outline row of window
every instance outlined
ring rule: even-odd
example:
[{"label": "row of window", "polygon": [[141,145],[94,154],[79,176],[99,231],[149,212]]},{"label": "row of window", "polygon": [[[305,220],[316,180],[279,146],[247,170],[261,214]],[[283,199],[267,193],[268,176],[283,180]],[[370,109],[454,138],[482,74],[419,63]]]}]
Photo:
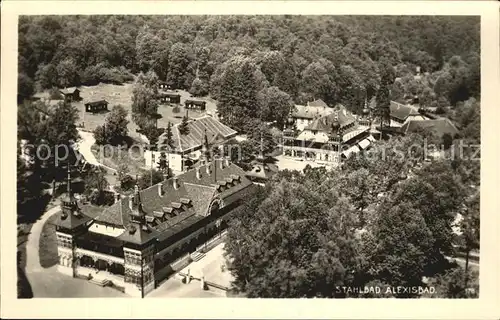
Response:
[{"label": "row of window", "polygon": [[[124,281],[128,283],[132,283],[141,285],[141,275],[134,274],[128,273],[126,269],[124,277]],[[146,284],[153,280],[153,275],[150,273],[145,273],[144,276],[144,284]]]},{"label": "row of window", "polygon": [[72,246],[71,241],[68,240],[58,239],[58,246],[61,247],[71,248]]}]

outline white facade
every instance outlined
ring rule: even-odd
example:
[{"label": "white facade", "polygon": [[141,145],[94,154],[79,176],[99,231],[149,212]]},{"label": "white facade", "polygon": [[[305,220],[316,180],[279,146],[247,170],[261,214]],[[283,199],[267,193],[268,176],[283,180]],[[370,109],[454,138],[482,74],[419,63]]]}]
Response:
[{"label": "white facade", "polygon": [[[182,155],[173,153],[166,153],[168,160],[169,164],[169,168],[174,171],[181,172],[184,170],[183,165],[183,159]],[[158,169],[158,162],[162,152],[146,150],[144,153],[145,163],[145,167],[149,168],[153,167],[154,169]],[[193,153],[193,155],[190,154],[189,157],[194,156],[198,153],[199,155],[199,151]],[[154,157],[154,164],[152,162]]]},{"label": "white facade", "polygon": [[298,118],[296,118],[296,127],[299,131],[303,131],[314,119]]}]

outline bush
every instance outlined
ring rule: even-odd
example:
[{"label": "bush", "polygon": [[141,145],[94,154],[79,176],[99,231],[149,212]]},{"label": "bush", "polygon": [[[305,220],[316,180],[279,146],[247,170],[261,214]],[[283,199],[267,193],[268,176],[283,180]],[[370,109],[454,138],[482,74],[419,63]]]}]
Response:
[{"label": "bush", "polygon": [[89,198],[91,203],[95,205],[104,205],[109,206],[113,204],[114,204],[115,198],[114,193],[109,191],[102,191],[94,190],[91,194]]},{"label": "bush", "polygon": [[125,175],[121,178],[120,179],[120,186],[121,190],[126,191],[133,189],[135,184],[135,179],[129,175]]},{"label": "bush", "polygon": [[49,96],[51,100],[62,100],[64,99],[63,95],[59,92],[59,89],[55,88],[51,88],[49,91]]},{"label": "bush", "polygon": [[123,82],[132,81],[134,78],[130,71],[122,66],[118,67],[110,67],[104,63],[99,63],[99,64],[86,68],[80,75],[82,83],[88,85],[95,85],[101,82],[104,83],[122,84]]}]

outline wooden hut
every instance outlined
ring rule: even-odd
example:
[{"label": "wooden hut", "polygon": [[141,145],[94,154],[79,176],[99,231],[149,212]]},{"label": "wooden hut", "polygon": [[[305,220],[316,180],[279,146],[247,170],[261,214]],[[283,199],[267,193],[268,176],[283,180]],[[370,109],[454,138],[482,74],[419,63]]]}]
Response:
[{"label": "wooden hut", "polygon": [[84,104],[85,106],[85,111],[88,112],[96,113],[98,112],[107,111],[108,109],[108,102],[105,100],[100,100],[98,101],[88,102]]},{"label": "wooden hut", "polygon": [[206,108],[206,103],[205,101],[193,100],[187,100],[184,102],[186,110],[187,109],[196,109],[202,111],[204,111]]},{"label": "wooden hut", "polygon": [[66,102],[78,101],[81,99],[80,96],[80,90],[74,87],[70,88],[67,88],[59,90],[59,92],[63,95],[65,103]]},{"label": "wooden hut", "polygon": [[172,93],[159,93],[158,95],[158,99],[162,102],[174,103],[179,104],[180,102],[181,97],[180,94]]}]

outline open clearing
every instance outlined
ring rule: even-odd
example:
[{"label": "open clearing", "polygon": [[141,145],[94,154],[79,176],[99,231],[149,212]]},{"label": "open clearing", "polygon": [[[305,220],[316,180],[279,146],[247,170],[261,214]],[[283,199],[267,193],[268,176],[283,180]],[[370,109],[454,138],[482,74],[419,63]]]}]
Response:
[{"label": "open clearing", "polygon": [[[130,136],[134,138],[138,137],[136,132],[137,126],[133,123],[131,115],[132,93],[134,84],[130,82],[120,85],[99,83],[99,85],[91,86],[83,86],[79,87],[81,97],[82,101],[72,103],[79,109],[80,122],[84,122],[86,130],[93,131],[98,125],[102,125],[105,119],[106,113],[101,113],[93,114],[85,111],[84,103],[103,99],[109,102],[109,109],[118,104],[122,105],[128,112],[128,117],[129,123],[128,127]],[[185,100],[188,99],[202,100],[207,102],[206,112],[201,112],[190,109],[188,114],[190,118],[198,117],[210,113],[215,115],[216,108],[216,104],[215,100],[208,98],[193,98],[187,91],[181,90],[175,90],[181,97],[181,105],[178,113],[173,112],[174,107],[166,104],[159,105],[158,113],[162,116],[158,121],[158,127],[166,127],[169,121],[174,124],[180,122],[186,111],[183,106]]]}]

